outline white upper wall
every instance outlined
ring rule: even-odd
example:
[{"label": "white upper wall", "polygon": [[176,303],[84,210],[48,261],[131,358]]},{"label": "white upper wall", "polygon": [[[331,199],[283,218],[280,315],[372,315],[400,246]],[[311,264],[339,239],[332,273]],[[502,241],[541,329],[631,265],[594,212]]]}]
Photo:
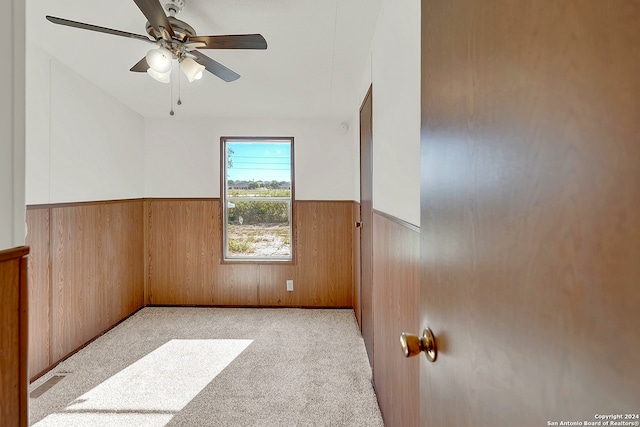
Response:
[{"label": "white upper wall", "polygon": [[24,187],[25,167],[25,80],[24,76],[25,56],[24,39],[25,6],[22,0],[13,0],[5,10],[10,12],[0,15],[0,37],[5,45],[5,58],[0,64],[0,129],[0,250],[23,246],[25,242],[25,191]]},{"label": "white upper wall", "polygon": [[346,134],[341,132],[339,119],[185,119],[180,117],[180,107],[175,107],[176,116],[159,119],[144,119],[30,42],[27,51],[27,205],[150,197],[172,197],[179,198],[220,197],[220,136],[294,136],[296,198],[300,200],[357,200],[357,148],[352,134],[357,133],[357,124],[349,123],[350,129]]},{"label": "white upper wall", "polygon": [[45,204],[50,202],[49,192],[50,170],[50,142],[51,75],[50,64],[51,60],[49,56],[31,43],[27,43],[26,68],[26,120],[27,124],[26,135],[26,201],[27,205],[36,204]]},{"label": "white upper wall", "polygon": [[27,205],[40,204],[137,198],[144,197],[144,119],[140,116],[32,44],[28,44],[27,57]]},{"label": "white upper wall", "polygon": [[[220,136],[291,136],[295,137],[296,198],[300,200],[359,200],[359,164],[357,107],[347,135],[339,132],[340,119],[256,119],[244,118],[188,119],[180,117],[180,107],[176,107],[176,116],[159,119],[144,119],[35,46],[29,45],[27,51],[28,64],[27,71],[27,204],[38,204],[146,197],[220,197]],[[395,2],[384,0],[361,88],[361,100],[369,84],[373,83],[374,190],[373,197],[374,208],[414,224],[419,224],[420,210],[419,194],[420,78],[420,5],[416,2]]]},{"label": "white upper wall", "polygon": [[145,196],[150,197],[220,197],[220,137],[236,136],[294,137],[295,171],[295,197],[299,200],[355,200],[357,196],[355,185],[357,170],[353,166],[353,159],[357,157],[357,147],[353,143],[354,126],[350,124],[348,134],[340,133],[340,121],[328,119],[307,120],[225,119],[180,119],[177,107],[176,116],[163,119],[148,119],[146,123],[145,155]]},{"label": "white upper wall", "polygon": [[384,0],[374,38],[370,62],[365,70],[360,90],[363,100],[370,83],[373,83],[373,208],[415,225],[420,224],[420,58],[420,3],[411,1],[403,2]]}]

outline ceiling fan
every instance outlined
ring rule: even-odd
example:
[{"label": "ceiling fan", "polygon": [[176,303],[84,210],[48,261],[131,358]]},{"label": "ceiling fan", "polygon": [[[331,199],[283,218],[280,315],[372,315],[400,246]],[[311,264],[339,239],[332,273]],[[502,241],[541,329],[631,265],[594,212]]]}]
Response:
[{"label": "ceiling fan", "polygon": [[241,75],[200,52],[196,49],[254,49],[263,50],[267,48],[267,42],[261,34],[218,35],[214,36],[198,36],[193,28],[187,23],[176,18],[175,15],[183,9],[186,0],[167,0],[165,6],[169,16],[166,15],[159,0],[133,0],[147,19],[146,31],[149,36],[137,34],[51,16],[46,16],[47,20],[56,24],[141,40],[159,46],[151,51],[129,70],[133,72],[146,72],[159,82],[168,83],[173,59],[177,59],[180,65],[180,69],[184,72],[190,82],[201,77],[204,69],[227,82],[237,80]]}]

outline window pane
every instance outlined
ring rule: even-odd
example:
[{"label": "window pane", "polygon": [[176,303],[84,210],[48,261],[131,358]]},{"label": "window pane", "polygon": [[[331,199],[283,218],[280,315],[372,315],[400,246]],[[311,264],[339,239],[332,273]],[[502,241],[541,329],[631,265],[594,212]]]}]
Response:
[{"label": "window pane", "polygon": [[225,180],[224,187],[225,259],[284,260],[292,260],[292,212],[292,140],[246,140],[234,138],[223,140]]},{"label": "window pane", "polygon": [[249,189],[256,189],[262,184],[270,184],[274,181],[291,185],[291,146],[290,141],[282,142],[244,142],[227,140],[227,180],[238,186],[245,186]]},{"label": "window pane", "polygon": [[227,236],[228,240],[228,254],[229,258],[238,257],[244,258],[249,257],[265,258],[276,257],[283,257],[287,258],[291,256],[290,207],[289,202],[253,201],[239,201],[235,198],[232,203],[234,207],[228,210]]}]

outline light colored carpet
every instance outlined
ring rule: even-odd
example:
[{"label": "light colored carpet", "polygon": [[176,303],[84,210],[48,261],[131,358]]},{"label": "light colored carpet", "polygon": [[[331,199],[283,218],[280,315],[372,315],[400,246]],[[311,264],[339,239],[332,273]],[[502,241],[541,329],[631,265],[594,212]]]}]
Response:
[{"label": "light colored carpet", "polygon": [[352,310],[256,309],[210,308],[145,308],[61,364],[30,386],[34,390],[54,375],[67,372],[67,376],[39,397],[30,399],[31,425],[43,426],[203,426],[384,426],[371,383],[371,370]]}]

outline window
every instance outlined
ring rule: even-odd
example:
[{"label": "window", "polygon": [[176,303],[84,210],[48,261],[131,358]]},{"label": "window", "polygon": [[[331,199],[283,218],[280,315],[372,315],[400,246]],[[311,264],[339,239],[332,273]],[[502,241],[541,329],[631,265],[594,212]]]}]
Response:
[{"label": "window", "polygon": [[222,212],[224,228],[223,237],[223,254],[225,260],[280,261],[291,261],[293,252],[292,212],[293,190],[293,138],[234,138],[221,138],[222,156]]}]

